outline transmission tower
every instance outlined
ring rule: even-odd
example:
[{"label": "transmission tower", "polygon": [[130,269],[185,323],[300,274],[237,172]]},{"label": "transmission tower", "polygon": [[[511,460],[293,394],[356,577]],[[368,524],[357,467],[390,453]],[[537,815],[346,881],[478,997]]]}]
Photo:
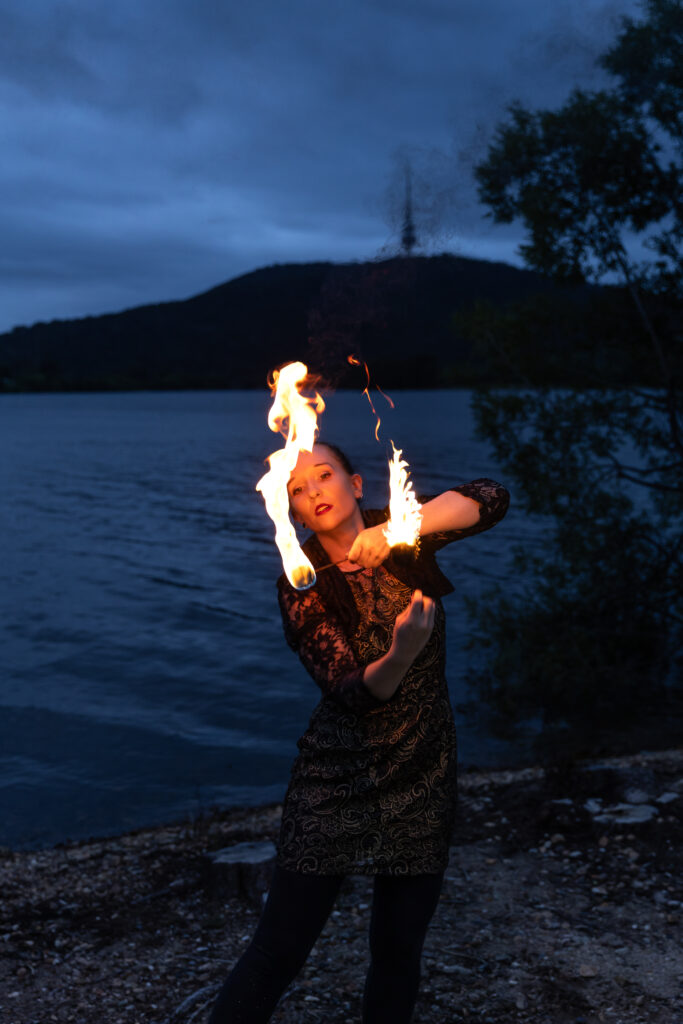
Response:
[{"label": "transmission tower", "polygon": [[411,169],[407,164],[405,172],[405,181],[406,187],[403,222],[401,241],[402,248],[404,255],[410,256],[417,243],[417,238],[413,219],[412,200],[412,192]]}]

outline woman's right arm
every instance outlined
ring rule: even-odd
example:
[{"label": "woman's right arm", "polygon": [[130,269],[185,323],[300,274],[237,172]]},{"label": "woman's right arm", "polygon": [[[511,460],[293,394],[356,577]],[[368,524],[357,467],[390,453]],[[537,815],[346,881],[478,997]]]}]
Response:
[{"label": "woman's right arm", "polygon": [[359,664],[346,635],[337,620],[328,614],[323,602],[315,590],[297,591],[282,578],[278,582],[278,596],[286,640],[323,693],[351,712],[362,715],[382,705],[383,701],[374,695],[364,681],[364,666]]},{"label": "woman's right arm", "polygon": [[392,697],[409,669],[428,641],[434,625],[435,603],[433,599],[422,595],[421,591],[417,590],[412,595],[410,603],[396,619],[391,647],[384,656],[366,666],[364,674],[364,683],[375,697],[381,700],[387,700]]},{"label": "woman's right arm", "polygon": [[354,713],[362,715],[381,706],[392,696],[415,659],[429,639],[434,619],[434,602],[416,591],[409,605],[397,618],[391,647],[387,654],[365,666],[359,665],[350,644],[339,623],[328,614],[315,590],[297,591],[285,582],[279,585],[278,593],[286,639],[324,694]]}]

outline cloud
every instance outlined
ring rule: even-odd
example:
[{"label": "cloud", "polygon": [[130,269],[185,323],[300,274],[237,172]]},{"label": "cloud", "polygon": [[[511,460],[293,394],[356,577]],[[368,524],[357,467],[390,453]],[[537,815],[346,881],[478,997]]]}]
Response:
[{"label": "cloud", "polygon": [[[594,60],[614,35],[616,17],[636,9],[630,0],[555,1],[452,0],[315,0],[254,0],[249,4],[226,4],[211,0],[120,0],[116,5],[98,0],[26,0],[21,6],[0,0],[0,100],[6,110],[0,175],[4,328],[38,318],[93,313],[146,301],[185,296],[266,262],[371,257],[396,236],[405,158],[413,164],[421,234],[427,246],[496,250],[495,230],[483,220],[472,182],[471,167],[484,153],[493,128],[513,97],[531,105],[560,103],[573,85],[597,82]],[[503,234],[498,248],[511,252],[508,232]]]}]

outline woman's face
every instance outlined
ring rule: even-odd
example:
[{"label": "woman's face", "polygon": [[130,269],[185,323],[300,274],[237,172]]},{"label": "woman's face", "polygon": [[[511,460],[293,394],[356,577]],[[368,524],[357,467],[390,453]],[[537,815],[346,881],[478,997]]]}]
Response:
[{"label": "woman's face", "polygon": [[357,500],[362,494],[362,478],[357,474],[350,476],[337,460],[334,454],[322,444],[315,444],[312,452],[301,452],[288,484],[290,504],[294,517],[307,528],[316,532],[326,532],[334,530],[360,515]]}]

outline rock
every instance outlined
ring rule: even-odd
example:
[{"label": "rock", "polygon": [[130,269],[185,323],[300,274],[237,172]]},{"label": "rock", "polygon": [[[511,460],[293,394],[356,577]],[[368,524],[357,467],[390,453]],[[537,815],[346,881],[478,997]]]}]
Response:
[{"label": "rock", "polygon": [[240,843],[206,854],[204,860],[207,878],[211,886],[217,887],[228,896],[238,896],[259,907],[262,905],[263,895],[269,888],[276,855],[276,848],[272,841],[253,841]]},{"label": "rock", "polygon": [[449,975],[457,975],[465,977],[470,975],[473,973],[472,969],[456,964],[448,964],[440,962],[435,965],[436,970]]},{"label": "rock", "polygon": [[676,800],[680,798],[681,794],[676,792],[667,791],[663,793],[658,797],[656,798],[656,802],[660,804],[667,804]]},{"label": "rock", "polygon": [[621,803],[604,809],[602,813],[595,815],[594,820],[599,823],[630,824],[640,824],[649,821],[658,814],[657,808],[647,803]]},{"label": "rock", "polygon": [[642,789],[633,788],[626,791],[624,795],[625,801],[630,804],[647,804],[650,798],[650,795]]},{"label": "rock", "polygon": [[599,973],[597,968],[592,964],[581,964],[578,972],[581,977],[589,978],[596,977]]}]

